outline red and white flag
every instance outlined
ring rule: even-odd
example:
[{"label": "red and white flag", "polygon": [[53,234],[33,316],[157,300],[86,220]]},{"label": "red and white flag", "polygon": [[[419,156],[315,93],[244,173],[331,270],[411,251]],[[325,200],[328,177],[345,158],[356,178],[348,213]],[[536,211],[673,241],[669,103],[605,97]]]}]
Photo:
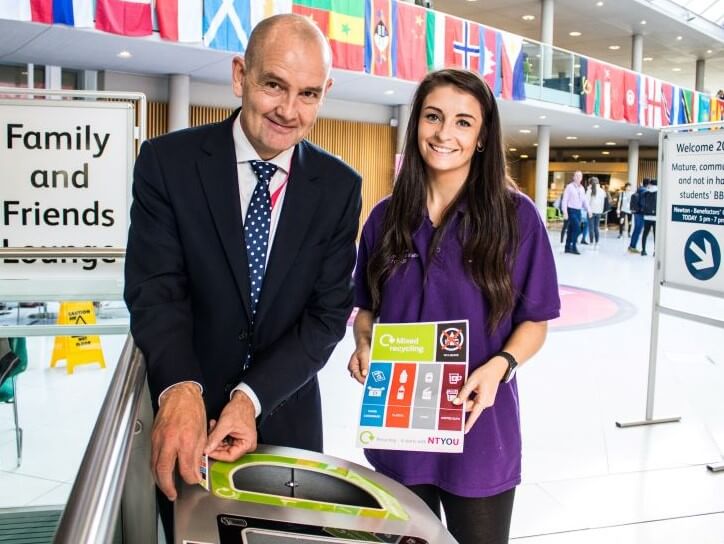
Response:
[{"label": "red and white flag", "polygon": [[151,0],[97,0],[96,13],[96,28],[101,31],[130,36],[143,36],[150,35],[152,31]]},{"label": "red and white flag", "polygon": [[202,42],[203,12],[203,0],[156,0],[155,6],[159,31],[161,38],[172,41],[185,42]]},{"label": "red and white flag", "polygon": [[639,121],[641,125],[651,128],[659,128],[663,125],[662,121],[664,114],[664,103],[662,99],[662,94],[661,81],[650,76],[641,76],[640,103],[640,117]]}]

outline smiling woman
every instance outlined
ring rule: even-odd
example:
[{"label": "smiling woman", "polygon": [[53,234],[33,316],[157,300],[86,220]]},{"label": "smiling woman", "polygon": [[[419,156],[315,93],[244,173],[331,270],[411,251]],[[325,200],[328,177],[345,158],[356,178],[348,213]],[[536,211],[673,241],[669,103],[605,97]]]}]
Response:
[{"label": "smiling woman", "polygon": [[507,175],[497,104],[488,86],[474,73],[458,70],[443,70],[426,75],[415,93],[405,140],[404,157],[391,197],[380,202],[371,213],[362,233],[355,275],[355,301],[359,309],[354,324],[356,347],[348,366],[351,375],[363,384],[369,365],[372,323],[408,323],[467,319],[471,331],[469,347],[469,376],[461,389],[452,391],[450,401],[470,412],[465,425],[465,446],[462,454],[375,450],[365,450],[366,457],[377,470],[403,483],[419,495],[438,516],[444,507],[449,531],[462,544],[490,544],[508,541],[515,488],[520,481],[521,452],[518,401],[514,370],[539,350],[546,336],[547,320],[558,317],[560,305],[553,257],[545,228],[533,203],[519,191]]}]

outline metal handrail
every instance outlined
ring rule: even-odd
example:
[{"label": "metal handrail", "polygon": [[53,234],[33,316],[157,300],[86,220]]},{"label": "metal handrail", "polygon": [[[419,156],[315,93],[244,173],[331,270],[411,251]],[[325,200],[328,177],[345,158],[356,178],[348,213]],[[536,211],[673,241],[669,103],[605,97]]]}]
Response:
[{"label": "metal handrail", "polygon": [[56,247],[8,247],[4,248],[0,248],[0,257],[5,258],[27,259],[28,258],[103,258],[107,259],[118,258],[124,258],[126,253],[125,248],[102,247],[64,247],[60,248]]},{"label": "metal handrail", "polygon": [[146,368],[143,356],[129,335],[125,344],[87,448],[53,542],[57,544],[100,544],[112,541],[118,518],[134,433],[138,432],[137,421],[145,384]]}]

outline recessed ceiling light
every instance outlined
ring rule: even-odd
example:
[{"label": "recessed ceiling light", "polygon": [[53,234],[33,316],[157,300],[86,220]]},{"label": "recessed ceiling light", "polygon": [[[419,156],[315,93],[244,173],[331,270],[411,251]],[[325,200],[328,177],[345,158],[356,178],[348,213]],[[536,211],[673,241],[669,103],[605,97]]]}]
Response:
[{"label": "recessed ceiling light", "polygon": [[526,154],[521,154],[520,157],[522,159],[527,159],[529,156]]},{"label": "recessed ceiling light", "polygon": [[532,144],[534,145],[532,146],[537,147],[538,145],[538,143],[536,142]]},{"label": "recessed ceiling light", "polygon": [[708,54],[712,54],[713,52],[714,51],[710,49],[705,52]]},{"label": "recessed ceiling light", "polygon": [[531,132],[531,130],[529,129],[520,129],[519,132],[523,134],[530,134]]},{"label": "recessed ceiling light", "polygon": [[604,2],[602,1],[598,1],[597,3],[596,1],[596,6],[598,7],[602,7],[604,4]]},{"label": "recessed ceiling light", "polygon": [[604,155],[610,155],[610,151],[602,151],[601,154]]},{"label": "recessed ceiling light", "polygon": [[569,36],[574,37],[578,37],[582,35],[582,33],[578,31],[571,31],[570,33],[569,31]]},{"label": "recessed ceiling light", "polygon": [[683,38],[684,37],[680,35],[676,37],[676,40],[681,41]]},{"label": "recessed ceiling light", "polygon": [[133,56],[132,55],[129,51],[125,50],[123,50],[117,54],[117,57],[125,59],[131,58]]},{"label": "recessed ceiling light", "polygon": [[517,151],[517,148],[512,147],[510,148],[509,149],[510,152],[514,152]]},{"label": "recessed ceiling light", "polygon": [[610,146],[615,146],[616,144],[617,143],[612,141],[609,141],[605,142],[605,145]]},{"label": "recessed ceiling light", "polygon": [[591,127],[595,129],[596,129],[600,127],[600,125],[599,124],[595,124]]},{"label": "recessed ceiling light", "polygon": [[653,57],[647,56],[648,57],[643,57],[643,61],[648,62],[653,60]]},{"label": "recessed ceiling light", "polygon": [[619,50],[620,48],[620,46],[618,45],[611,45],[607,47],[611,50]]},{"label": "recessed ceiling light", "polygon": [[580,64],[574,64],[574,69],[580,69]]},{"label": "recessed ceiling light", "polygon": [[680,72],[681,70],[681,68],[679,67],[676,67],[672,68],[672,71],[676,72]]},{"label": "recessed ceiling light", "polygon": [[522,19],[526,21],[531,21],[535,20],[535,16],[530,14],[527,14],[522,16]]},{"label": "recessed ceiling light", "polygon": [[387,90],[385,90],[384,93],[386,95],[393,95],[395,91],[391,89]]},{"label": "recessed ceiling light", "polygon": [[577,140],[577,137],[575,136],[566,136],[566,140]]},{"label": "recessed ceiling light", "polygon": [[646,25],[647,23],[647,21],[645,20],[641,20],[640,23],[642,25]]},{"label": "recessed ceiling light", "polygon": [[573,154],[575,155],[572,155],[572,157],[575,161],[576,160],[581,156],[577,154]]},{"label": "recessed ceiling light", "polygon": [[643,134],[642,132],[638,132],[634,135],[638,136],[642,136]]},{"label": "recessed ceiling light", "polygon": [[547,116],[545,115],[540,115],[539,118],[540,119],[542,120],[547,118]]}]

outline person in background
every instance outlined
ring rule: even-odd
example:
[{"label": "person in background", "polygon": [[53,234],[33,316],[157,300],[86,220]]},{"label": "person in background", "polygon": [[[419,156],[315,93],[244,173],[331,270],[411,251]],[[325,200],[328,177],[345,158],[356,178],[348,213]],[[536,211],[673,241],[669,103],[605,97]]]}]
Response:
[{"label": "person in background", "polygon": [[644,224],[643,231],[641,256],[647,255],[646,249],[648,234],[652,231],[655,244],[655,234],[657,203],[657,179],[651,179],[646,192],[642,193],[641,198],[641,209],[643,216]]},{"label": "person in background", "polygon": [[600,236],[599,230],[600,220],[603,213],[607,196],[605,190],[602,189],[598,178],[594,176],[589,179],[589,186],[586,192],[586,196],[591,214],[589,220],[590,240],[596,248],[599,242]]},{"label": "person in background", "polygon": [[636,247],[644,225],[644,219],[641,207],[641,196],[646,192],[651,178],[644,178],[641,185],[631,197],[630,202],[630,208],[634,218],[634,225],[628,249],[629,253],[639,253],[639,251]]},{"label": "person in background", "polygon": [[630,205],[631,197],[634,193],[631,189],[631,184],[627,182],[624,186],[623,190],[619,193],[617,207],[617,213],[619,225],[619,232],[618,239],[622,238],[624,229],[624,225],[626,225],[627,234],[630,239],[631,233],[631,221],[632,217]]},{"label": "person in background", "polygon": [[460,544],[507,544],[515,490],[521,478],[521,451],[519,413],[515,369],[539,350],[547,334],[547,321],[559,315],[560,305],[554,260],[545,226],[532,201],[520,192],[507,174],[498,109],[490,88],[475,73],[459,70],[443,70],[427,74],[414,95],[405,141],[403,162],[391,196],[374,207],[363,229],[355,274],[355,302],[360,309],[354,323],[355,349],[348,366],[351,375],[362,384],[369,369],[372,322],[418,322],[469,319],[469,376],[453,402],[470,412],[465,427],[464,451],[460,454],[377,450],[366,450],[367,459],[380,472],[404,484],[424,500],[439,517],[443,507],[449,530]]},{"label": "person in background", "polygon": [[568,225],[565,249],[565,253],[580,254],[577,248],[577,240],[581,230],[582,210],[585,210],[588,215],[590,215],[590,211],[587,200],[585,197],[585,191],[581,185],[583,177],[581,170],[574,172],[572,180],[565,188],[562,199],[562,208],[564,220],[568,220]]},{"label": "person in background", "polygon": [[172,541],[172,503],[177,496],[174,468],[187,484],[199,483],[201,454],[232,463],[260,443],[323,451],[321,400],[317,376],[345,331],[352,304],[351,281],[361,205],[361,177],[341,160],[306,141],[330,85],[331,48],[318,27],[304,16],[285,14],[263,19],[251,34],[244,58],[237,56],[232,59],[232,89],[244,104],[223,122],[179,131],[144,142],[136,161],[125,273],[125,299],[129,308],[132,335],[148,363],[148,380],[156,414],[152,434],[152,471],[160,491],[159,502],[168,542]]}]

